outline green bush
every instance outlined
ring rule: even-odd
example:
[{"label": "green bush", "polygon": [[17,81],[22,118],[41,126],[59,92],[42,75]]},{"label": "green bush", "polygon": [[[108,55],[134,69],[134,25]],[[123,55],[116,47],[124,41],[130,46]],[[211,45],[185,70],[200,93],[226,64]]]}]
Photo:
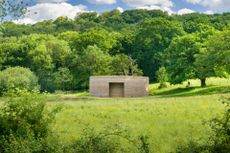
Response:
[{"label": "green bush", "polygon": [[128,153],[130,152],[135,153],[150,153],[149,148],[148,137],[141,135],[137,137],[131,137],[129,130],[122,128],[118,123],[114,125],[108,127],[104,127],[104,130],[100,132],[97,131],[93,128],[86,126],[88,127],[83,130],[82,136],[67,150],[71,150],[71,152],[84,153],[115,153],[119,152]]},{"label": "green bush", "polygon": [[59,108],[49,109],[46,106],[45,100],[45,96],[41,95],[37,92],[30,93],[26,91],[22,90],[17,90],[16,92],[7,94],[10,98],[0,108],[0,152],[3,153],[29,153],[33,152],[40,153],[44,152],[49,153],[58,152],[62,152],[62,146],[59,142],[57,136],[53,134],[51,130],[51,126],[54,121],[56,113],[60,110]]},{"label": "green bush", "polygon": [[117,151],[119,147],[119,145],[116,141],[112,141],[112,139],[108,136],[110,136],[113,134],[109,135],[106,133],[96,133],[94,129],[90,128],[88,128],[84,130],[84,135],[74,144],[75,152],[82,153],[112,153]]},{"label": "green bush", "polygon": [[225,153],[230,152],[230,98],[226,98],[223,100],[223,104],[224,104],[226,109],[224,115],[220,117],[216,118],[215,117],[212,121],[211,119],[210,125],[214,133],[215,134],[210,137],[210,140],[214,142],[214,143],[210,148],[211,151],[215,153]]},{"label": "green bush", "polygon": [[10,67],[12,68],[8,68],[0,72],[0,94],[2,94],[10,90],[16,89],[17,88],[21,89],[25,89],[29,91],[34,90],[32,89],[38,88],[38,80],[34,73],[29,70],[30,69],[19,67]]},{"label": "green bush", "polygon": [[168,74],[165,67],[160,67],[158,71],[156,72],[157,80],[160,84],[158,88],[161,89],[162,88],[166,88],[167,87],[167,83],[166,83],[168,80]]},{"label": "green bush", "polygon": [[226,98],[223,100],[223,104],[224,104],[226,109],[225,110],[224,114],[220,117],[215,118],[210,121],[209,124],[212,130],[212,134],[209,137],[209,141],[205,143],[207,144],[202,145],[197,143],[197,142],[192,141],[191,140],[187,146],[181,146],[177,149],[177,153],[189,153],[187,152],[196,153],[229,153],[230,151],[230,98]]}]

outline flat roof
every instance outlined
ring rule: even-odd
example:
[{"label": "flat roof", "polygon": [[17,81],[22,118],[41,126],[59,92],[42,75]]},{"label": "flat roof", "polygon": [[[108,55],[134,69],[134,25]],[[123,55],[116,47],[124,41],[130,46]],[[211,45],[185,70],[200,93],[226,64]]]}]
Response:
[{"label": "flat roof", "polygon": [[121,76],[117,75],[118,76],[113,75],[115,76],[92,76],[89,78],[140,78],[147,79],[150,77],[140,76],[129,76],[119,75]]}]

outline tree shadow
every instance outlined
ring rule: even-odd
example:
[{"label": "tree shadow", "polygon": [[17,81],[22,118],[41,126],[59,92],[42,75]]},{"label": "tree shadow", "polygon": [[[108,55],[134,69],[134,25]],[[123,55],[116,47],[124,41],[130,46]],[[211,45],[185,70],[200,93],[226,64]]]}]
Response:
[{"label": "tree shadow", "polygon": [[198,87],[181,88],[179,88],[173,89],[156,93],[151,94],[151,95],[155,95],[167,97],[182,97],[189,96],[204,95],[221,94],[230,93],[230,86],[208,86],[204,88]]}]

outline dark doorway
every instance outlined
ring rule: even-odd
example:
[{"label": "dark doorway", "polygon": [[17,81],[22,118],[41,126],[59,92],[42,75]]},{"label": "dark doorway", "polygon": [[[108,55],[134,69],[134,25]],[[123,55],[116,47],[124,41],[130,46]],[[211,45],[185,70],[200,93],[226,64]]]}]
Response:
[{"label": "dark doorway", "polygon": [[109,83],[109,96],[112,97],[124,97],[124,83]]}]

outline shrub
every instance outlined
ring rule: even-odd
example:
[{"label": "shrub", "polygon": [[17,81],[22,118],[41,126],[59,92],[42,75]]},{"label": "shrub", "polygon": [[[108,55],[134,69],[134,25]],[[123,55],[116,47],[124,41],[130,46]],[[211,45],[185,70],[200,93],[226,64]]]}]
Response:
[{"label": "shrub", "polygon": [[[83,153],[112,153],[117,151],[119,147],[119,146],[116,141],[112,141],[107,133],[96,133],[94,129],[90,128],[88,128],[84,130],[84,135],[75,143],[74,147],[76,151],[74,152]],[[112,136],[112,133],[111,134]]]},{"label": "shrub", "polygon": [[[16,90],[16,92],[7,94],[11,97],[0,107],[0,153],[12,153],[10,152],[19,153],[27,153],[34,152],[38,153],[47,152],[61,152],[63,146],[59,142],[55,135],[51,132],[51,126],[54,121],[56,113],[60,110],[60,108],[50,109],[46,107],[45,99],[45,95],[41,95],[37,92],[30,93],[24,90]],[[56,141],[52,141],[53,138]]]},{"label": "shrub", "polygon": [[230,98],[226,98],[223,100],[223,104],[224,104],[226,109],[224,115],[221,117],[215,118],[211,120],[210,125],[214,133],[210,138],[214,143],[210,148],[211,151],[217,153],[225,153],[230,152]]},{"label": "shrub", "polygon": [[8,68],[0,72],[0,94],[2,94],[10,90],[18,88],[21,89],[25,89],[29,91],[30,91],[38,87],[38,80],[37,78],[29,69],[20,67],[11,67],[13,68]]},{"label": "shrub", "polygon": [[150,153],[149,148],[148,137],[141,135],[136,138],[137,137],[132,137],[127,129],[124,129],[118,124],[107,127],[105,127],[103,131],[99,132],[97,132],[94,128],[88,127],[84,129],[81,137],[74,144],[71,148],[72,148],[72,152],[83,153],[110,153],[121,152],[146,153]]},{"label": "shrub", "polygon": [[156,73],[157,79],[160,84],[159,87],[159,89],[164,88],[168,87],[167,86],[166,82],[168,81],[168,74],[165,67],[163,67],[159,68],[159,69]]},{"label": "shrub", "polygon": [[209,123],[213,133],[210,135],[209,140],[205,145],[201,145],[196,142],[192,141],[186,146],[181,146],[177,149],[177,153],[186,153],[190,152],[194,153],[198,153],[202,152],[207,153],[229,153],[230,151],[230,98],[226,98],[223,100],[223,104],[227,107],[224,108],[226,108],[225,112],[223,116],[212,119]]}]

